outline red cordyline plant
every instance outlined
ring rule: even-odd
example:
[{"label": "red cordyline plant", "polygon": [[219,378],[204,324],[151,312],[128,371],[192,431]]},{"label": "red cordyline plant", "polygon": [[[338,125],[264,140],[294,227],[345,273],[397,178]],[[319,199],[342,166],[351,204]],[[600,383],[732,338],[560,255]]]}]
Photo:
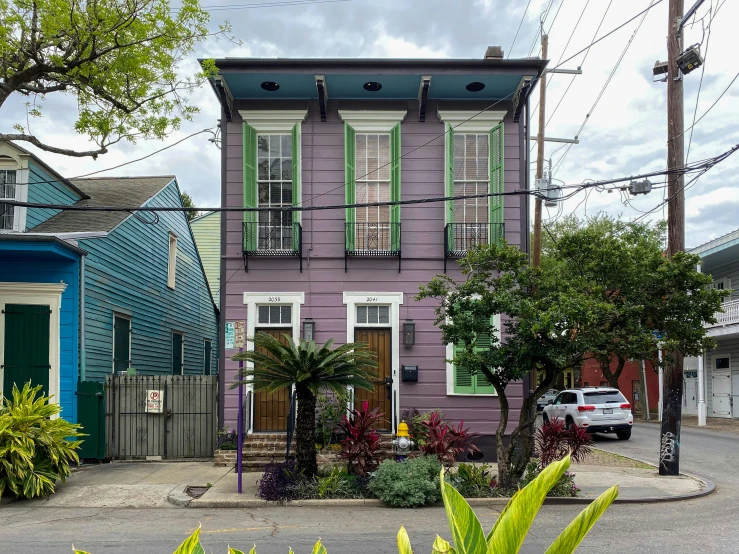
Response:
[{"label": "red cordyline plant", "polygon": [[345,436],[341,443],[342,447],[341,458],[347,460],[349,471],[360,476],[364,476],[376,470],[383,455],[379,452],[380,440],[380,433],[371,427],[383,418],[384,414],[377,408],[370,411],[368,407],[368,401],[363,401],[360,410],[353,409],[349,418],[345,414],[337,426]]},{"label": "red cordyline plant", "polygon": [[535,437],[535,447],[539,457],[538,462],[539,468],[542,469],[551,463],[562,459],[569,453],[572,461],[576,463],[582,462],[586,457],[592,453],[592,436],[588,433],[586,428],[573,423],[568,427],[561,421],[550,420],[537,429]]},{"label": "red cordyline plant", "polygon": [[443,421],[443,416],[437,412],[431,412],[428,418],[421,422],[428,434],[428,438],[421,448],[425,454],[436,456],[445,467],[451,467],[458,455],[463,453],[472,454],[480,451],[471,441],[479,436],[479,434],[469,432],[469,428],[464,429],[462,420],[456,428]]}]

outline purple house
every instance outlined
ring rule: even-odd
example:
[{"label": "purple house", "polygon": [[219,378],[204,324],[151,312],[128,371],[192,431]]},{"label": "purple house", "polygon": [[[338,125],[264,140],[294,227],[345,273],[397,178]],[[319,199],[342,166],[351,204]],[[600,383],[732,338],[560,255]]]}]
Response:
[{"label": "purple house", "polygon": [[[366,342],[378,355],[379,375],[374,392],[356,391],[354,404],[365,400],[386,412],[385,430],[393,433],[405,409],[429,410],[440,407],[451,421],[461,421],[486,437],[480,443],[490,456],[500,408],[489,382],[450,363],[455,346],[442,344],[432,303],[413,300],[420,285],[439,273],[462,277],[455,260],[472,245],[502,239],[528,250],[528,195],[515,195],[403,205],[347,207],[343,205],[513,191],[529,188],[529,93],[547,62],[536,59],[504,59],[491,48],[492,56],[477,60],[339,59],[216,59],[219,73],[211,82],[221,105],[222,169],[222,206],[274,208],[275,212],[224,212],[221,227],[221,309],[227,322],[244,321],[247,337],[258,331],[324,340]],[[285,431],[289,404],[289,392],[247,394],[245,424],[251,433]],[[228,358],[235,353],[221,340],[221,420],[228,429],[237,426],[238,392],[230,388],[238,366]],[[530,385],[525,381],[511,386],[512,410],[518,408]],[[339,207],[312,211],[276,211],[287,206]]]}]

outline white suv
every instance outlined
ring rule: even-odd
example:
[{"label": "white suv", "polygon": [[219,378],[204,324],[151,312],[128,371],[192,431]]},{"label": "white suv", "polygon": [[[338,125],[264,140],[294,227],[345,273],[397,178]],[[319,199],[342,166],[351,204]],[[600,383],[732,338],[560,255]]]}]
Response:
[{"label": "white suv", "polygon": [[551,420],[563,421],[568,426],[574,423],[587,429],[588,433],[616,433],[619,439],[626,440],[630,439],[633,422],[633,417],[630,404],[618,389],[599,387],[564,390],[555,398],[553,402],[545,407],[543,413],[543,419],[545,423]]}]

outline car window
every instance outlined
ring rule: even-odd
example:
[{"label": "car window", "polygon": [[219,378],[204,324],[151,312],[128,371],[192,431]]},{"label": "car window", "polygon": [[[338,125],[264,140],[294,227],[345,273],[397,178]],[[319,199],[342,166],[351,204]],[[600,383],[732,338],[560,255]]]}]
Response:
[{"label": "car window", "polygon": [[585,402],[589,404],[626,403],[627,401],[625,397],[618,391],[599,391],[595,392],[589,392],[583,393],[585,398]]},{"label": "car window", "polygon": [[563,398],[564,400],[565,393],[562,393],[558,395],[554,401],[555,406],[556,405],[559,405],[563,403]]},{"label": "car window", "polygon": [[577,397],[576,393],[568,393],[567,404],[577,404]]}]

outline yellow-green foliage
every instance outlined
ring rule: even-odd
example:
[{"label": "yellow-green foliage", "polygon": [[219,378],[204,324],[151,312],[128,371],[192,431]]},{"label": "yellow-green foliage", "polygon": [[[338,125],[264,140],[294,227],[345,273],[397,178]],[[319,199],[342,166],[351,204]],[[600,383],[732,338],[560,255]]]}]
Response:
[{"label": "yellow-green foliage", "polygon": [[[451,543],[438,536],[432,546],[432,554],[518,554],[535,516],[540,508],[549,489],[556,484],[569,466],[569,456],[562,460],[550,464],[539,476],[513,496],[488,534],[484,534],[479,520],[467,502],[452,486],[445,484],[442,470],[440,484],[452,539]],[[545,554],[572,554],[596,522],[618,495],[618,487],[614,486],[602,494],[571,522],[547,550]],[[183,542],[174,554],[205,554],[204,550],[199,541],[200,528]],[[397,536],[398,554],[414,554],[405,528],[401,527]],[[312,554],[328,554],[320,539],[314,546]],[[228,554],[246,554],[240,551],[229,547]],[[256,546],[247,553],[256,554]],[[89,554],[75,550],[75,554]]]},{"label": "yellow-green foliage", "polygon": [[54,492],[56,480],[64,481],[70,473],[70,462],[79,462],[76,451],[80,443],[77,438],[85,435],[78,433],[79,425],[72,424],[61,418],[51,419],[60,413],[61,409],[57,404],[47,402],[49,398],[40,393],[41,386],[32,387],[27,382],[20,391],[14,384],[11,398],[4,396],[0,411],[0,497],[8,490],[17,496],[29,498],[48,495]]}]

